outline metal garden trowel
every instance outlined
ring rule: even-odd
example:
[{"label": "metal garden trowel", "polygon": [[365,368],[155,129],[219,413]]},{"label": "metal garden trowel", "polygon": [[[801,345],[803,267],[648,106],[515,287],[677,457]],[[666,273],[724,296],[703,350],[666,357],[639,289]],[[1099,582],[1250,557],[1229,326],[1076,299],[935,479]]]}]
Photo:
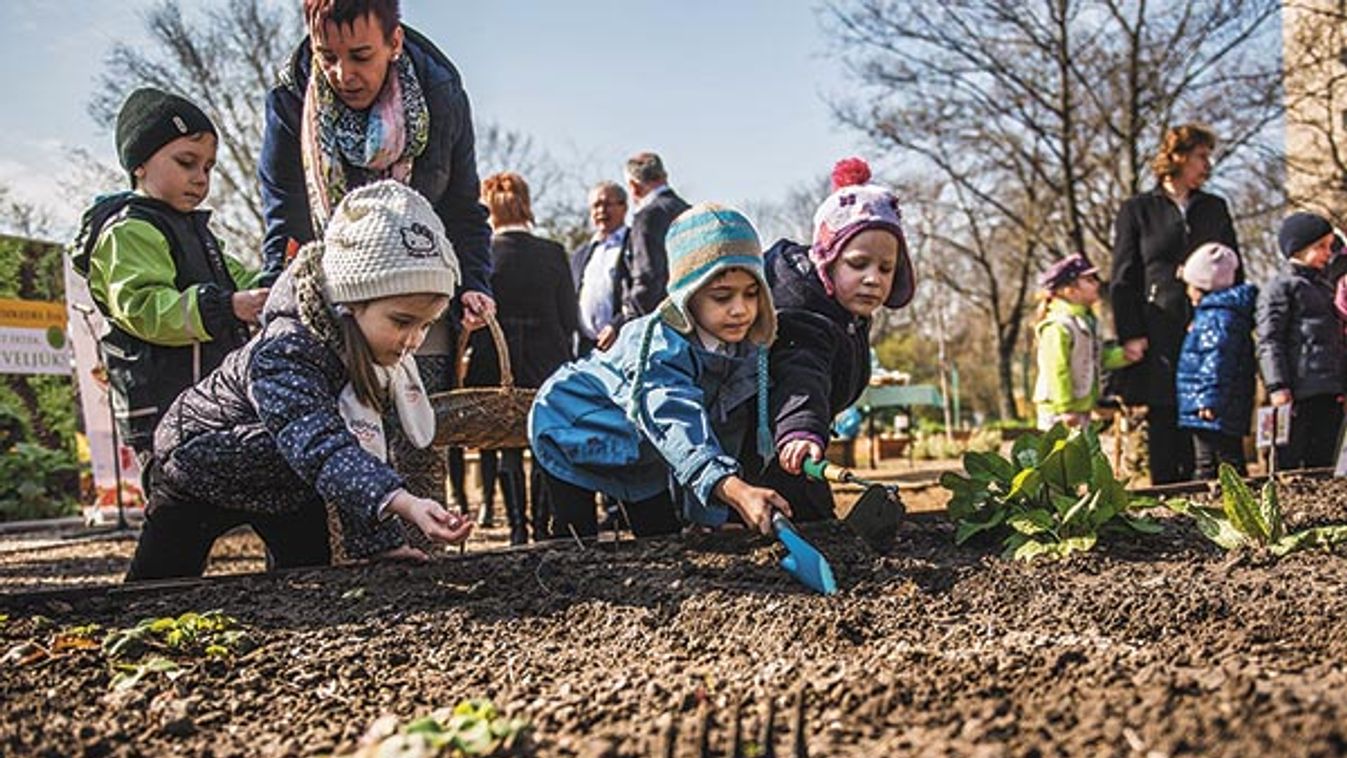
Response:
[{"label": "metal garden trowel", "polygon": [[895,485],[888,486],[859,478],[851,470],[823,460],[817,461],[806,459],[803,465],[803,470],[807,476],[816,480],[859,485],[865,489],[844,520],[851,529],[877,551],[885,552],[891,547],[896,536],[900,520],[905,510]]},{"label": "metal garden trowel", "polygon": [[781,567],[803,584],[822,594],[831,595],[837,593],[837,585],[830,565],[821,553],[811,544],[802,538],[794,526],[785,515],[779,512],[773,512],[771,523],[776,537],[787,548],[787,555],[780,560]]}]

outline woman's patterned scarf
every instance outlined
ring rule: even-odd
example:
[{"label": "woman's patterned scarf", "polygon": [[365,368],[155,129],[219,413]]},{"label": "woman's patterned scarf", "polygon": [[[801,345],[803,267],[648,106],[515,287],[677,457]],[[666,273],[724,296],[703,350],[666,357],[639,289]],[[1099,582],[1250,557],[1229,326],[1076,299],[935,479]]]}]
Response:
[{"label": "woman's patterned scarf", "polygon": [[318,57],[314,58],[305,99],[301,134],[302,156],[314,234],[320,238],[333,209],[350,189],[347,175],[348,167],[368,173],[362,182],[390,178],[405,184],[410,182],[414,160],[423,152],[428,142],[430,117],[425,97],[411,62],[405,54],[397,57],[376,100],[367,110],[354,110],[345,105],[322,74]]}]

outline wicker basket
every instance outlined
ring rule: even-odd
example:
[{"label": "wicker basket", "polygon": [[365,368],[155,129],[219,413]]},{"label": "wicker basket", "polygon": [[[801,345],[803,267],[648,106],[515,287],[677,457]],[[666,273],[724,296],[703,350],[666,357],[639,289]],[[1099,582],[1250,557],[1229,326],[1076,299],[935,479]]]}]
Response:
[{"label": "wicker basket", "polygon": [[[434,444],[441,446],[468,447],[483,449],[520,448],[528,447],[527,420],[536,390],[515,388],[506,339],[494,314],[485,318],[498,355],[501,383],[498,387],[461,388],[429,396],[437,418]],[[469,335],[466,331],[460,336],[456,364],[460,386],[465,372],[464,357]]]}]

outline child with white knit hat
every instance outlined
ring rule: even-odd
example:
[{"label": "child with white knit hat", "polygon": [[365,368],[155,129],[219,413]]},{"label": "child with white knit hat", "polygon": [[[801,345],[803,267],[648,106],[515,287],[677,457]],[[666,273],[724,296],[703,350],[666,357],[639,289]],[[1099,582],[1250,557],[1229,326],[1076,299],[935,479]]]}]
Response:
[{"label": "child with white knit hat", "polygon": [[341,523],[345,550],[350,556],[426,557],[408,546],[390,515],[399,515],[437,543],[459,543],[470,534],[471,522],[405,490],[402,478],[388,464],[382,416],[392,406],[409,440],[424,448],[434,436],[434,417],[412,357],[430,325],[443,313],[460,280],[457,259],[430,204],[414,190],[391,180],[352,190],[337,207],[321,241],[308,244],[270,294],[265,328],[211,375],[178,397],[157,429],[146,522],[127,580],[200,575],[215,538],[238,525],[249,524],[263,538],[276,567],[324,564],[331,560],[326,504],[332,504]]},{"label": "child with white knit hat", "polygon": [[1256,384],[1253,333],[1258,289],[1250,283],[1235,283],[1240,263],[1235,250],[1214,241],[1195,248],[1178,272],[1194,308],[1193,320],[1181,348],[1176,369],[1176,385],[1180,428],[1193,430],[1195,457],[1195,479],[1215,479],[1221,462],[1229,463],[1242,474],[1246,473],[1243,439],[1249,432]]},{"label": "child with white knit hat", "polygon": [[771,448],[767,424],[767,351],[775,336],[775,314],[763,271],[761,248],[756,231],[742,213],[705,202],[688,209],[672,223],[666,237],[669,267],[668,295],[656,312],[625,324],[614,345],[563,367],[541,387],[530,416],[530,436],[535,462],[543,469],[553,511],[553,536],[594,535],[598,527],[593,493],[602,492],[624,502],[631,529],[639,536],[675,532],[680,526],[670,489],[671,479],[684,494],[681,512],[688,521],[711,528],[725,524],[732,508],[746,524],[768,533],[773,509],[790,515],[790,505],[774,491],[749,484],[744,477]]}]

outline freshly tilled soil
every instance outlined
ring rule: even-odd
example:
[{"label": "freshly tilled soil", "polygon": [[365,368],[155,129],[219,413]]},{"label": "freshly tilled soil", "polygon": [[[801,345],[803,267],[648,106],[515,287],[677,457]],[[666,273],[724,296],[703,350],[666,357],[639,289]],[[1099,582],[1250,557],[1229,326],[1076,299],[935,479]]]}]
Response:
[{"label": "freshly tilled soil", "polygon": [[[1106,537],[1095,552],[1056,563],[1018,564],[998,558],[995,546],[954,546],[943,518],[910,518],[889,555],[876,556],[835,523],[804,529],[832,560],[843,591],[827,598],[808,593],[774,565],[781,549],[764,538],[732,533],[580,549],[573,543],[439,560],[427,566],[371,566],[248,577],[154,592],[92,591],[82,596],[0,595],[0,648],[45,639],[52,628],[94,622],[110,627],[130,626],[141,618],[220,608],[249,627],[260,648],[231,661],[188,661],[177,679],[155,674],[127,692],[111,691],[108,666],[98,651],[78,652],[28,666],[0,664],[0,753],[7,755],[316,755],[351,750],[374,719],[388,713],[406,721],[466,698],[485,697],[534,726],[526,751],[542,755],[648,755],[672,727],[677,754],[695,754],[701,713],[711,716],[711,754],[727,754],[735,709],[742,709],[742,733],[758,739],[769,699],[776,706],[774,744],[786,750],[795,702],[803,691],[805,740],[813,755],[1215,755],[1339,755],[1347,753],[1347,549],[1302,553],[1279,560],[1252,553],[1225,554],[1203,540],[1186,520],[1168,517],[1164,534]],[[1347,481],[1301,481],[1282,488],[1291,528],[1347,519]]]}]

